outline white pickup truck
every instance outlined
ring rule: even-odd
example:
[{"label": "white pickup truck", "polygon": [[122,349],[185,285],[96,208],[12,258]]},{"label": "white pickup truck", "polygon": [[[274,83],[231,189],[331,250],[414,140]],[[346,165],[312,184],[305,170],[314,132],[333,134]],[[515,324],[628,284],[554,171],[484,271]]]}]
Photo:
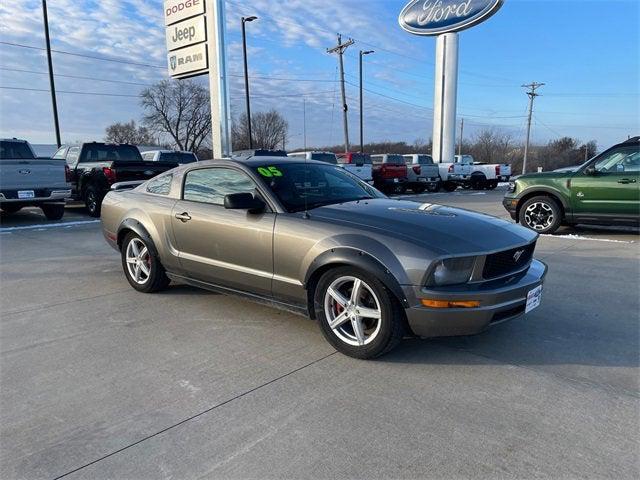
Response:
[{"label": "white pickup truck", "polygon": [[471,166],[470,175],[468,186],[474,190],[491,189],[495,189],[499,182],[508,182],[511,175],[511,166],[508,164],[490,164],[482,162],[475,162],[472,155],[455,155],[456,161],[467,164]]},{"label": "white pickup truck", "polygon": [[7,213],[14,213],[26,206],[36,206],[41,208],[47,219],[52,220],[57,220],[62,218],[64,214],[65,200],[71,196],[71,190],[68,180],[67,166],[64,161],[48,158],[37,158],[27,140],[14,139],[0,139],[0,209]]},{"label": "white pickup truck", "polygon": [[473,160],[471,157],[471,162],[465,158],[460,158],[456,155],[453,162],[448,162],[438,163],[440,176],[443,189],[447,191],[454,191],[458,186],[467,187],[469,182]]},{"label": "white pickup truck", "polygon": [[338,165],[368,183],[373,185],[372,170],[372,164],[370,156],[358,153],[352,154],[344,154],[339,157],[334,152],[312,151],[304,151],[302,152],[296,152],[288,153],[289,157],[321,161]]}]

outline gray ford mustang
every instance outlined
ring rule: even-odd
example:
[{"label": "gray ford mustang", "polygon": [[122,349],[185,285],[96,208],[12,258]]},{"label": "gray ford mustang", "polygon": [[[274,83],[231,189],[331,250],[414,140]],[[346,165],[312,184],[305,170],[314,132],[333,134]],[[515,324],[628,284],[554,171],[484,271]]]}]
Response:
[{"label": "gray ford mustang", "polygon": [[242,160],[217,160],[185,165],[158,176],[130,191],[112,191],[103,199],[102,222],[105,239],[120,252],[125,276],[135,290],[149,293],[165,289],[172,280],[203,288],[242,294],[278,306],[302,312],[317,320],[326,339],[338,350],[353,357],[372,358],[388,352],[406,335],[425,337],[475,334],[496,323],[517,317],[539,305],[546,265],[532,258],[538,234],[519,226],[484,214],[432,204],[390,199],[337,165],[276,157],[256,157]]}]

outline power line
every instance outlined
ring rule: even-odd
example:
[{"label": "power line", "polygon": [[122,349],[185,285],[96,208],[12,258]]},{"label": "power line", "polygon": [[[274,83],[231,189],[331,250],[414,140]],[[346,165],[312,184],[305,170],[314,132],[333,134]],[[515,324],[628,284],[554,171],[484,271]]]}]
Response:
[{"label": "power line", "polygon": [[[61,74],[56,73],[54,76],[57,77],[77,79],[86,80],[106,82],[112,83],[125,84],[140,86],[152,86],[152,84],[136,82],[125,81],[119,80],[115,80],[93,77],[79,76],[75,75]],[[3,66],[0,70],[35,74],[47,75],[48,72],[21,69],[9,68],[4,68]]]},{"label": "power line", "polygon": [[[89,95],[100,96],[120,97],[124,97],[139,98],[139,95],[123,94],[96,92],[70,91],[60,90],[56,89],[56,93]],[[44,92],[50,93],[50,89],[42,89],[22,87],[4,86],[0,86],[0,89],[5,89],[25,91]]]}]

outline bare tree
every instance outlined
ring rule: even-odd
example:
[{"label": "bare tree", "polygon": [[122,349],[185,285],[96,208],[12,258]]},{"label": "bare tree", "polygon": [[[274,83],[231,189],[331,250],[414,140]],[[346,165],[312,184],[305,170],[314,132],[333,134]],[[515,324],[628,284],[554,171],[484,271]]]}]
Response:
[{"label": "bare tree", "polygon": [[178,149],[196,152],[202,149],[206,145],[205,141],[210,138],[211,130],[211,121],[209,93],[206,88],[192,80],[173,81],[169,80],[163,80],[141,92],[141,104],[145,111],[143,122],[152,132],[169,138]]},{"label": "bare tree", "polygon": [[494,129],[488,129],[482,131],[476,135],[473,143],[468,150],[473,156],[475,161],[490,163],[500,163],[505,162],[509,154],[513,147],[513,141],[510,134]]},{"label": "bare tree", "polygon": [[[251,114],[253,144],[255,148],[262,148],[271,150],[281,148],[286,144],[288,133],[288,123],[280,113],[273,109],[266,112],[259,112]],[[233,122],[232,127],[232,142],[234,150],[244,150],[249,148],[247,122],[245,113],[242,113],[238,120]]]},{"label": "bare tree", "polygon": [[108,126],[106,129],[105,141],[113,143],[125,143],[137,145],[155,145],[155,142],[149,130],[143,126],[136,126],[134,119],[127,123],[120,123],[118,122]]}]

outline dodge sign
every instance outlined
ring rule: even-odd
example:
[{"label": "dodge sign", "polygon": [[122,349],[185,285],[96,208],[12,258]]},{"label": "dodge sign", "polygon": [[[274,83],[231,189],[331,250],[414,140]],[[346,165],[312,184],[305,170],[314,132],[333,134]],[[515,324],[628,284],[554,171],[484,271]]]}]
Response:
[{"label": "dodge sign", "polygon": [[165,25],[169,25],[190,17],[203,14],[205,13],[205,0],[165,0],[164,7]]},{"label": "dodge sign", "polygon": [[463,30],[473,26],[485,20],[495,13],[503,5],[503,0],[412,0],[404,7],[399,16],[399,24],[405,30],[416,35],[436,35]]}]

